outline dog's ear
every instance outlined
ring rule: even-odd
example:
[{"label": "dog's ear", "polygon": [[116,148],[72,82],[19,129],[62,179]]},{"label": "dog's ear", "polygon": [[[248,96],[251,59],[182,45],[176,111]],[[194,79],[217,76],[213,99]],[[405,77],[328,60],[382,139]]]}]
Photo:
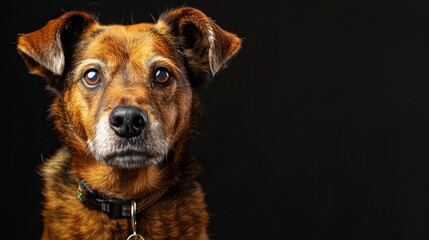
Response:
[{"label": "dog's ear", "polygon": [[18,35],[18,42],[17,46],[18,52],[23,58],[30,73],[38,75],[50,79],[62,75],[66,64],[66,55],[71,53],[71,47],[88,25],[89,25],[95,22],[94,18],[90,14],[79,11],[71,11],[64,14],[58,18],[50,21],[40,29],[30,33]]},{"label": "dog's ear", "polygon": [[234,34],[224,30],[211,19],[198,9],[187,7],[182,7],[163,13],[160,17],[157,23],[157,27],[163,32],[167,32],[173,37],[172,41],[176,43],[187,59],[190,67],[193,72],[198,75],[199,82],[194,84],[200,84],[205,82],[216,74],[217,72],[226,67],[228,62],[237,54],[241,47],[241,39]]}]

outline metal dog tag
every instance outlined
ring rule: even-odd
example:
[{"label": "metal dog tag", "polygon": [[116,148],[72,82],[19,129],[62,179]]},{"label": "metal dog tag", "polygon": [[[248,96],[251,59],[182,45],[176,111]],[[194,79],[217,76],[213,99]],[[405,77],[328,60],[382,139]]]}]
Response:
[{"label": "metal dog tag", "polygon": [[135,239],[139,240],[137,239],[144,240],[144,238],[142,236],[135,233],[133,233],[126,239],[128,240]]},{"label": "metal dog tag", "polygon": [[136,239],[145,240],[142,236],[136,233],[137,229],[136,211],[136,203],[137,202],[133,201],[131,203],[131,217],[130,222],[131,220],[131,225],[133,233],[131,235],[130,234],[126,240]]}]

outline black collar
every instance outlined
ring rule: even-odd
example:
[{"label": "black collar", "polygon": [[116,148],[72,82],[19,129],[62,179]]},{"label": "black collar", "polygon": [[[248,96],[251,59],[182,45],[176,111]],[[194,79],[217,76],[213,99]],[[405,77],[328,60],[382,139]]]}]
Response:
[{"label": "black collar", "polygon": [[166,191],[167,189],[145,196],[147,195],[134,199],[128,200],[124,200],[115,198],[111,198],[90,188],[82,181],[79,185],[78,192],[78,198],[84,205],[90,209],[97,210],[101,211],[107,214],[112,219],[126,218],[131,216],[131,202],[135,201],[137,206],[136,210],[137,214],[141,212],[158,200]]}]

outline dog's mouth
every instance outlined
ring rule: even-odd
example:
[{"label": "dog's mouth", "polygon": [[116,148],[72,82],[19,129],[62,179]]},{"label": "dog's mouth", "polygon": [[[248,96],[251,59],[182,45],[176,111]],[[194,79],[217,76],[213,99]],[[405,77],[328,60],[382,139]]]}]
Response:
[{"label": "dog's mouth", "polygon": [[158,164],[164,160],[165,156],[164,155],[156,156],[150,155],[147,153],[142,151],[128,150],[123,151],[115,151],[106,155],[103,159],[105,164],[113,167],[128,168],[143,168],[152,165]]},{"label": "dog's mouth", "polygon": [[132,143],[126,141],[115,139],[117,140],[103,141],[102,143],[98,142],[94,142],[90,148],[96,160],[104,163],[109,166],[121,168],[144,168],[153,165],[159,164],[165,160],[169,152],[168,144],[150,141],[146,142],[141,139]]}]

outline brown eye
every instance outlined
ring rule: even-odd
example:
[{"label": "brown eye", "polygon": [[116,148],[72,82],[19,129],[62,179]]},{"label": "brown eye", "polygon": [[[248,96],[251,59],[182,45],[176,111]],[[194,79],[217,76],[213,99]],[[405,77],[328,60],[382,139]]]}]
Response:
[{"label": "brown eye", "polygon": [[86,86],[89,87],[95,87],[101,80],[100,75],[98,71],[99,70],[93,69],[89,69],[91,70],[86,71],[83,77],[83,81]]},{"label": "brown eye", "polygon": [[170,78],[170,74],[168,70],[168,69],[162,67],[155,69],[154,77],[155,81],[160,84],[164,84],[168,83],[171,77]]}]

